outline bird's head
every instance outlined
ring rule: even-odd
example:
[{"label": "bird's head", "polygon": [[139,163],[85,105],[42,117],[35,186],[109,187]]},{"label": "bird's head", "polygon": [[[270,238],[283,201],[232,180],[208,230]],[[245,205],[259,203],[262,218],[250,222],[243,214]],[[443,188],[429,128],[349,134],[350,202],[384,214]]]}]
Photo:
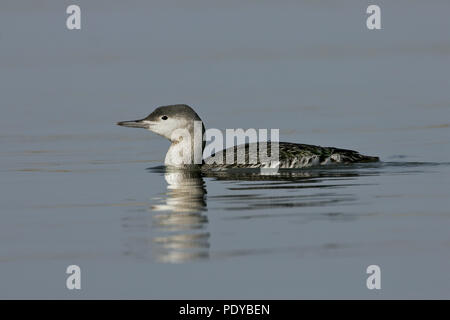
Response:
[{"label": "bird's head", "polygon": [[[178,130],[187,130],[192,133],[193,131],[195,121],[201,121],[201,119],[193,109],[187,105],[183,104],[178,104],[176,105],[160,106],[154,110],[151,114],[144,118],[139,120],[126,121],[118,122],[117,125],[135,128],[143,128],[158,134],[172,141],[174,140],[174,134]],[[202,124],[202,132],[204,128]]]}]

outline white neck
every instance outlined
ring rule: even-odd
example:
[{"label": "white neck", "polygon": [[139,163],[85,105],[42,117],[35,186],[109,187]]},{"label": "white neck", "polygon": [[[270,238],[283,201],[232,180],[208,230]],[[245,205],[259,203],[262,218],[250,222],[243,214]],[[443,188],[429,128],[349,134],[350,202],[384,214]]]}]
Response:
[{"label": "white neck", "polygon": [[167,153],[166,152],[165,162],[164,162],[166,166],[172,166],[179,167],[183,166],[187,164],[193,164],[193,155],[191,143],[188,141],[182,141],[180,142],[173,142],[170,146]]},{"label": "white neck", "polygon": [[166,155],[165,160],[165,166],[183,167],[191,165],[201,165],[203,159],[202,155],[204,146],[203,135],[204,128],[201,121],[194,121],[193,123],[189,123],[186,127],[173,130],[164,136],[172,142]]},{"label": "white neck", "polygon": [[177,141],[173,141],[169,148],[165,158],[165,162],[164,162],[166,166],[183,167],[191,165],[201,165],[203,159],[202,155],[203,151],[203,143],[200,135],[200,139],[195,139],[191,142],[190,138],[184,138]]}]

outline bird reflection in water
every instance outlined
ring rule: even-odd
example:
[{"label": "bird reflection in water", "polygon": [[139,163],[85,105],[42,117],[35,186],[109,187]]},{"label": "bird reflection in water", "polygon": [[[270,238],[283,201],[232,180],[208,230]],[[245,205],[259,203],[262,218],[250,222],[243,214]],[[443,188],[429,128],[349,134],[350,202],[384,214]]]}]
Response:
[{"label": "bird reflection in water", "polygon": [[160,204],[155,204],[150,207],[153,212],[152,223],[153,229],[156,234],[152,239],[156,261],[169,262],[174,263],[208,258],[209,254],[209,241],[210,235],[207,230],[208,219],[204,212],[207,210],[206,205],[206,193],[205,184],[200,171],[191,171],[164,168],[164,176],[167,183],[167,191]]},{"label": "bird reflection in water", "polygon": [[[362,165],[332,167],[328,169],[290,170],[281,171],[276,175],[262,176],[258,171],[246,170],[209,171],[205,172],[158,167],[149,169],[152,174],[163,175],[167,183],[166,192],[159,199],[152,199],[152,203],[146,210],[127,217],[124,226],[133,232],[134,238],[127,241],[127,253],[137,258],[146,258],[150,246],[152,259],[160,262],[173,263],[180,263],[194,260],[207,259],[224,255],[218,252],[210,253],[210,235],[208,228],[205,179],[212,181],[227,181],[231,183],[226,189],[232,193],[211,195],[209,199],[220,209],[235,212],[236,214],[227,215],[227,219],[247,219],[252,218],[294,216],[304,218],[304,222],[320,219],[347,221],[356,217],[352,214],[339,211],[335,206],[344,203],[348,205],[358,199],[356,195],[350,192],[343,192],[341,188],[360,187],[366,185],[359,179],[364,176],[377,175],[380,167]],[[139,238],[131,227],[138,227],[140,231],[146,233]],[[323,208],[322,212],[309,212],[313,208]],[[262,215],[257,212],[270,209]],[[288,209],[291,211],[283,213],[282,209]],[[272,192],[283,190],[291,192]]]}]

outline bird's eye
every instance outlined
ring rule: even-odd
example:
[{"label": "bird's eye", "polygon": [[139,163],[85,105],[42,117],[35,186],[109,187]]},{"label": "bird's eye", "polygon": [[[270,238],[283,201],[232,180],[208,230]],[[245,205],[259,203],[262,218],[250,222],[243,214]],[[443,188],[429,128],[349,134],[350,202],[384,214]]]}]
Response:
[{"label": "bird's eye", "polygon": [[167,120],[168,118],[168,117],[164,115],[164,116],[161,117],[162,120]]}]

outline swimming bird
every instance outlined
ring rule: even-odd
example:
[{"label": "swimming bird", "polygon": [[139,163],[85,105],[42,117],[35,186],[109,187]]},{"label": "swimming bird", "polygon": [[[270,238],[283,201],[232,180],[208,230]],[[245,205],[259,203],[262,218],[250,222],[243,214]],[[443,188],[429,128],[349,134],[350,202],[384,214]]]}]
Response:
[{"label": "swimming bird", "polygon": [[[356,151],[337,148],[285,142],[268,142],[264,150],[269,154],[278,147],[278,161],[267,161],[265,157],[261,157],[259,152],[262,147],[261,142],[248,143],[226,149],[213,154],[207,158],[198,160],[199,153],[201,158],[205,145],[204,134],[205,128],[199,116],[190,106],[183,104],[159,106],[148,116],[140,120],[124,121],[118,122],[117,125],[136,128],[143,128],[158,134],[170,140],[171,144],[165,158],[165,165],[177,167],[201,167],[201,169],[252,168],[299,168],[336,163],[350,163],[373,162],[379,161],[379,157],[363,155]],[[237,161],[237,154],[242,149],[245,154],[245,161]],[[233,152],[234,161],[227,161],[226,152]],[[200,139],[189,139],[195,136],[200,122]],[[224,161],[216,161],[221,158]],[[185,138],[187,132],[189,137]],[[196,152],[198,148],[201,152]]]}]

